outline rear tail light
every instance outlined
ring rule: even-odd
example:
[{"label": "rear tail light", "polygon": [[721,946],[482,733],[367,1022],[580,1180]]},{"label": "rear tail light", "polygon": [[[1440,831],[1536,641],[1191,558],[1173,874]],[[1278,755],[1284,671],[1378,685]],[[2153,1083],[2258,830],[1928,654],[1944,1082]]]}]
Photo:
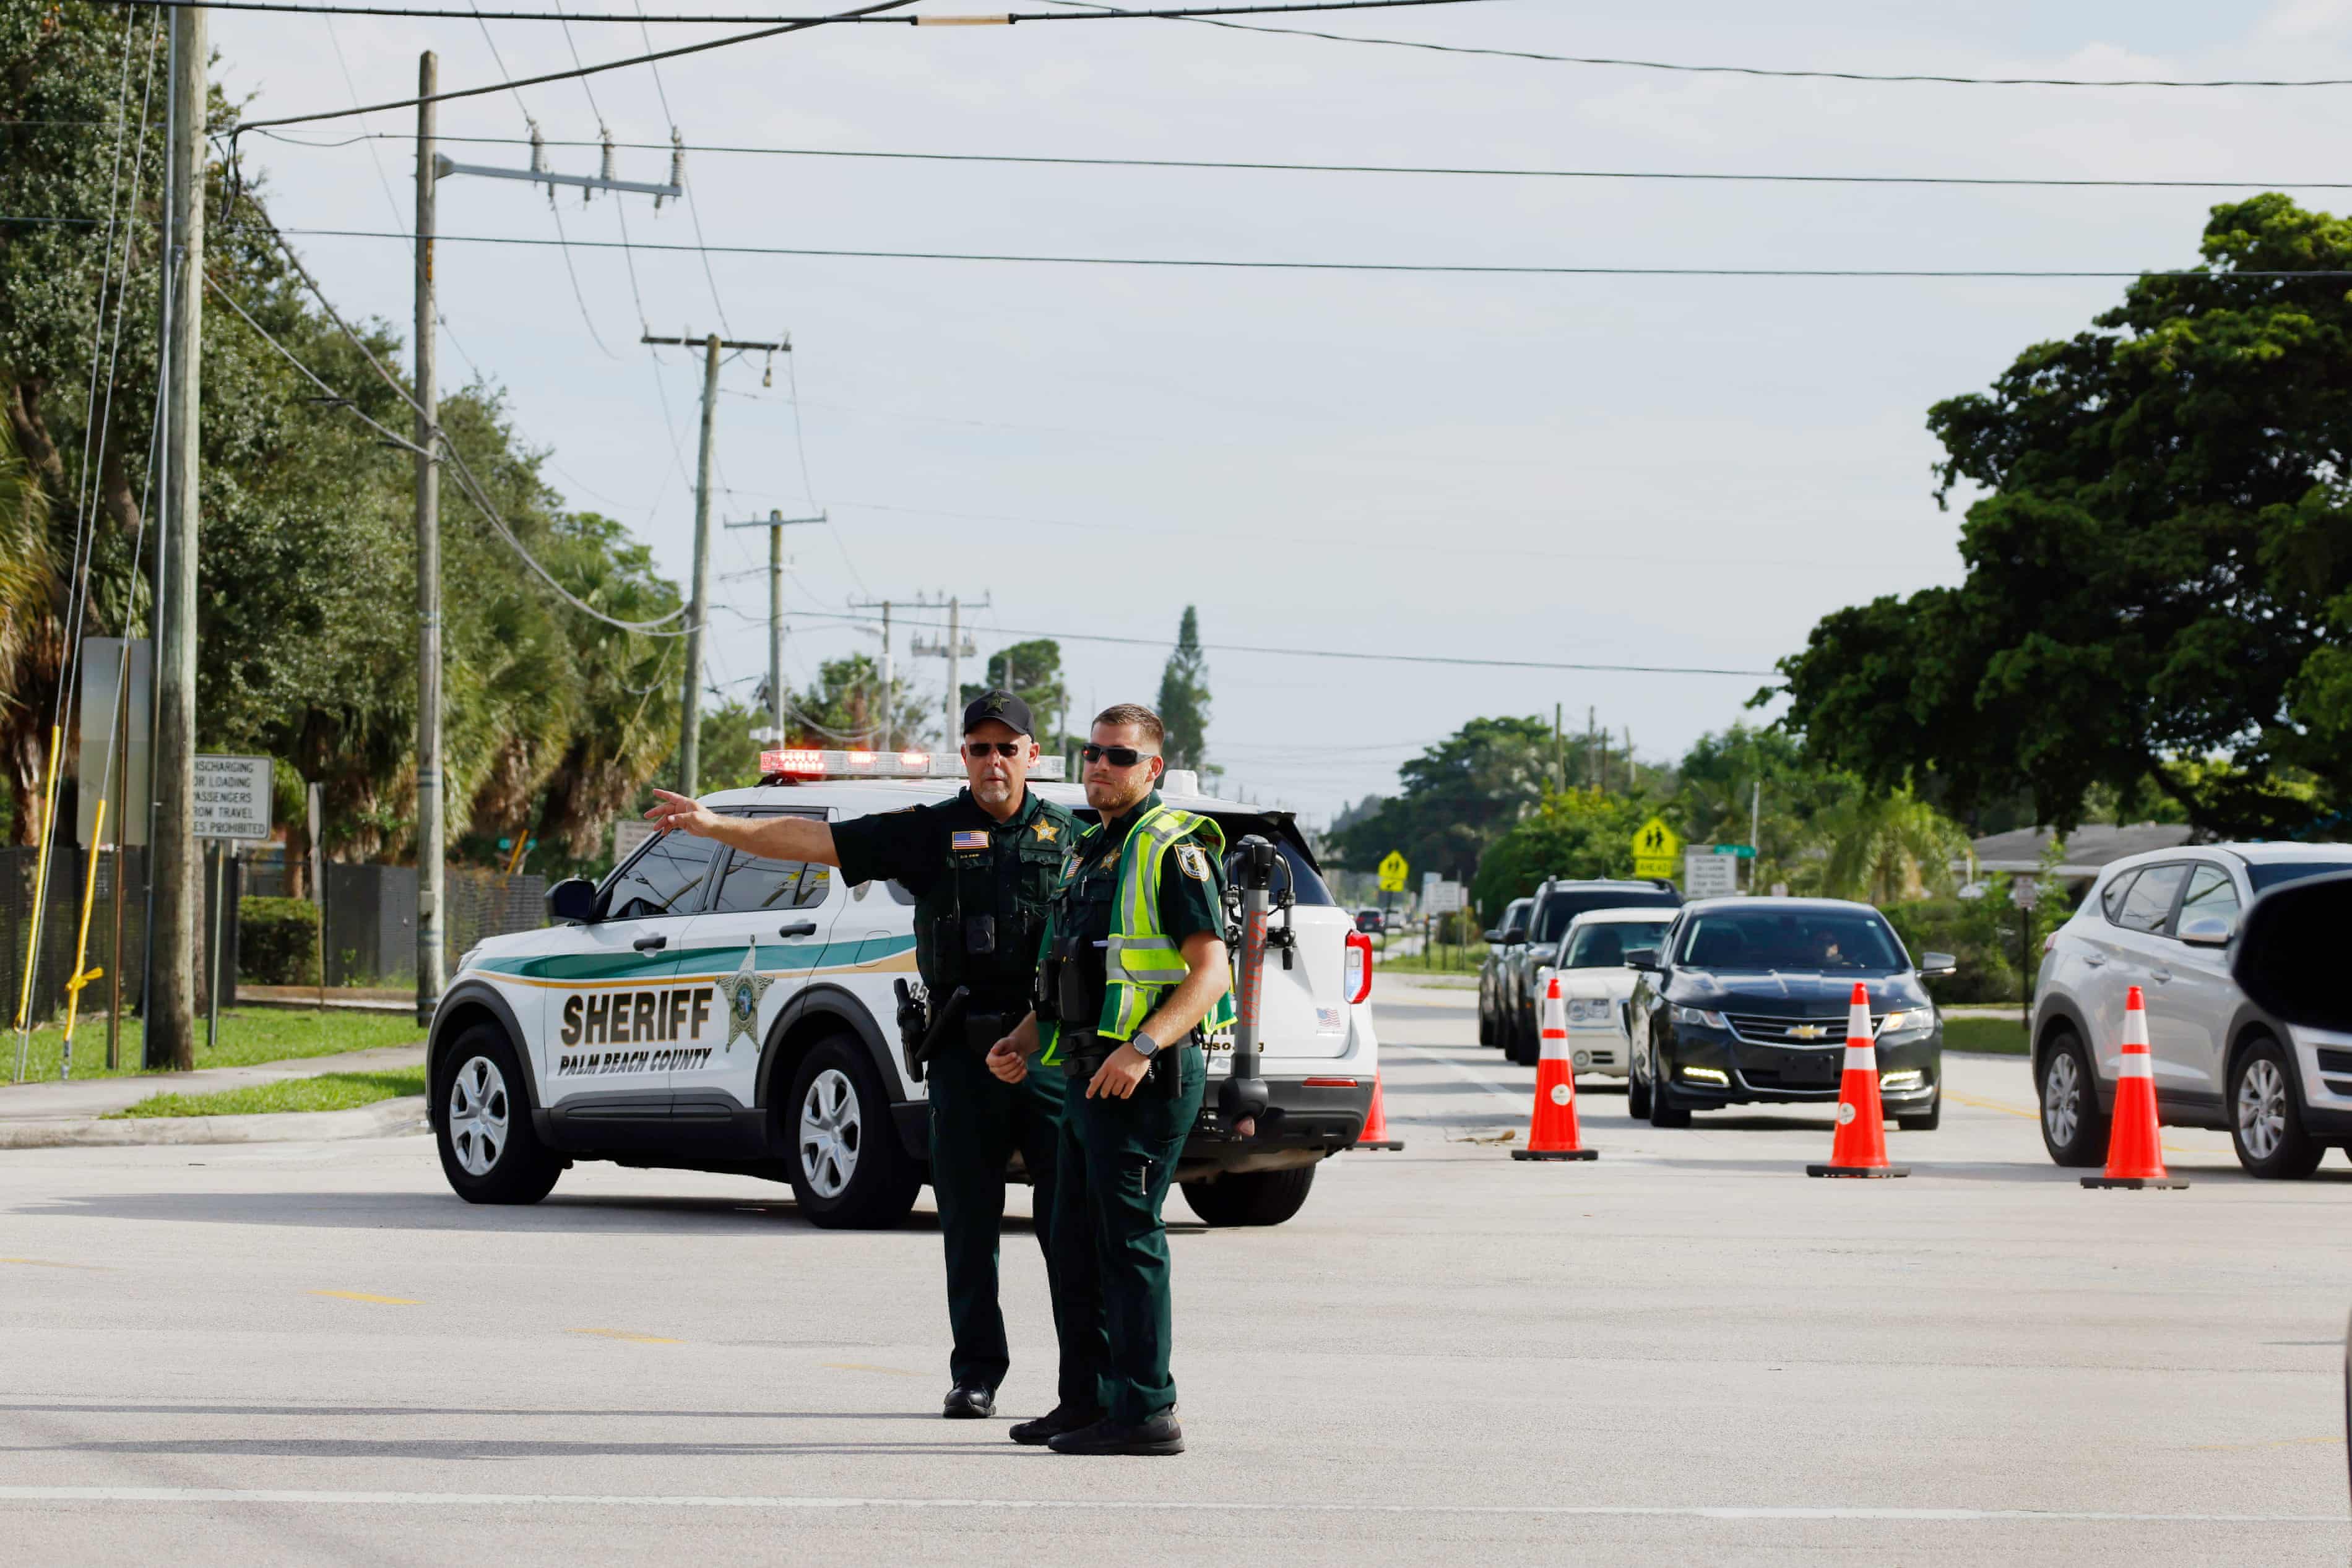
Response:
[{"label": "rear tail light", "polygon": [[1347,934],[1343,965],[1343,989],[1350,1005],[1361,1003],[1370,996],[1372,977],[1372,944],[1368,935],[1352,931]]}]

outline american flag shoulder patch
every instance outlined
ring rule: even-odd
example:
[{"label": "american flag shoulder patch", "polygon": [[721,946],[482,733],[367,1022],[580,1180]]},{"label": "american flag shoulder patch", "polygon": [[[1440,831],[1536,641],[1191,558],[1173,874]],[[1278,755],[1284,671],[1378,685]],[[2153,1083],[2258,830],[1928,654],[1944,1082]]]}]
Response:
[{"label": "american flag shoulder patch", "polygon": [[956,851],[967,851],[984,850],[989,847],[990,836],[985,831],[957,831],[951,833],[951,848]]}]

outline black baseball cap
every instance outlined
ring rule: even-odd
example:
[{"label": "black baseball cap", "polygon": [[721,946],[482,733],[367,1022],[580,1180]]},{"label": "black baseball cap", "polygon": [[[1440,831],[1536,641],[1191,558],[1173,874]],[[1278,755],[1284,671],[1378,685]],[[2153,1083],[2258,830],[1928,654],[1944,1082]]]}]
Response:
[{"label": "black baseball cap", "polygon": [[1030,708],[1021,697],[1007,690],[994,689],[983,693],[966,706],[962,720],[962,732],[967,735],[980,724],[992,721],[1002,723],[1021,734],[1034,738],[1035,729]]}]

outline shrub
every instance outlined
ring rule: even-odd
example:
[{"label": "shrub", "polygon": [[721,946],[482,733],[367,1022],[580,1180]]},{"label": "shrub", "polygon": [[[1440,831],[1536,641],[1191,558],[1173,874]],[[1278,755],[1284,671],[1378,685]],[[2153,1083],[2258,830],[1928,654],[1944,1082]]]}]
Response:
[{"label": "shrub", "polygon": [[258,985],[318,985],[319,981],[319,912],[315,904],[299,898],[244,897],[239,900],[238,970],[240,979]]}]

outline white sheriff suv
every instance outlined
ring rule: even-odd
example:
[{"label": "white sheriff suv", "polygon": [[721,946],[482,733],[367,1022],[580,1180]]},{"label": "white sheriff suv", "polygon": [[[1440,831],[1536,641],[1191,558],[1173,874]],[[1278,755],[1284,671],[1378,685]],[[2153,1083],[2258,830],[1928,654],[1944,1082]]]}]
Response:
[{"label": "white sheriff suv", "polygon": [[[435,1014],[428,1046],[429,1112],[446,1179],[472,1202],[536,1203],[576,1160],[750,1175],[791,1183],[801,1212],[820,1227],[887,1227],[906,1216],[927,1176],[927,1101],[902,1061],[895,981],[915,982],[913,896],[891,882],[845,886],[833,867],[769,861],[678,832],[650,840],[596,884],[575,879],[549,889],[550,927],[492,937],[465,955]],[[1276,843],[1295,903],[1270,921],[1295,939],[1266,953],[1259,1071],[1273,1097],[1252,1138],[1235,1138],[1214,1109],[1230,1055],[1212,1053],[1210,1094],[1177,1171],[1189,1204],[1210,1225],[1280,1224],[1305,1203],[1317,1165],[1359,1139],[1373,1092],[1379,1051],[1369,1003],[1370,945],[1328,892],[1290,814],[1202,797],[1193,774],[1175,771],[1162,787],[1167,802],[1218,821],[1231,850],[1252,832]],[[922,753],[774,752],[761,787],[713,793],[701,803],[720,813],[807,815],[839,821],[947,798],[962,786],[959,764]],[[1091,820],[1079,789],[1032,776],[1031,787]]]}]

